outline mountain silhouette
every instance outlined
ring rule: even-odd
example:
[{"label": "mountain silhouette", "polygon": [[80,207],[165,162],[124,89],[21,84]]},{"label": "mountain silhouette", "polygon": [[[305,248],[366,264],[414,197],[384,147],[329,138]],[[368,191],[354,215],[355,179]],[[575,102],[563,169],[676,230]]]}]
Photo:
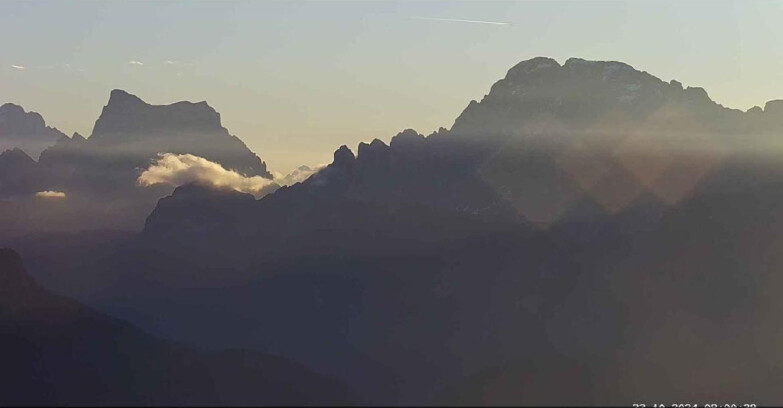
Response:
[{"label": "mountain silhouette", "polygon": [[0,192],[2,192],[0,198],[5,198],[20,195],[28,195],[40,191],[43,184],[43,176],[36,162],[21,149],[17,148],[13,148],[0,153]]},{"label": "mountain silhouette", "polygon": [[[779,129],[773,101],[762,111],[743,112],[722,107],[710,99],[702,88],[684,88],[677,81],[666,82],[619,62],[600,62],[571,58],[562,65],[550,58],[535,58],[515,65],[503,79],[495,83],[481,102],[471,102],[448,130],[442,129],[426,138],[410,128],[393,137],[389,145],[379,140],[360,144],[356,156],[345,145],[335,152],[333,163],[301,184],[282,189],[256,203],[246,202],[247,213],[236,217],[236,224],[217,223],[224,235],[258,226],[266,231],[282,220],[294,212],[315,211],[327,203],[344,202],[348,205],[378,206],[387,211],[409,206],[462,216],[548,226],[563,221],[615,215],[641,207],[657,213],[698,190],[720,182],[720,166],[763,153],[770,134]],[[165,208],[155,209],[144,230],[152,238],[163,235],[158,224]],[[188,217],[188,212],[173,211],[169,218]],[[747,135],[742,140],[732,137],[737,131]],[[246,223],[257,216],[258,223]]]},{"label": "mountain silhouette", "polygon": [[41,152],[47,148],[55,144],[56,141],[65,135],[55,128],[46,126],[45,122],[41,115],[35,112],[25,112],[22,107],[11,103],[6,103],[0,107],[0,153],[6,150],[16,148],[20,149],[33,158],[37,159]]},{"label": "mountain silhouette", "polygon": [[[266,164],[239,139],[222,126],[219,113],[204,102],[179,102],[168,105],[151,105],[122,90],[113,90],[88,139],[76,133],[70,138],[53,129],[44,127],[43,119],[37,113],[25,113],[17,105],[5,104],[0,112],[0,130],[18,139],[26,135],[50,134],[49,147],[43,149],[37,162],[21,160],[18,150],[0,156],[0,198],[14,197],[14,202],[7,203],[11,226],[4,233],[11,236],[42,230],[73,230],[103,228],[138,230],[158,199],[170,193],[175,186],[163,184],[140,186],[137,182],[139,175],[159,158],[160,153],[190,154],[204,158],[247,177],[258,176],[272,180]],[[41,191],[55,191],[64,193],[67,199],[54,203],[49,200],[36,199],[33,195]],[[269,191],[278,186],[270,183]]]},{"label": "mountain silhouette", "polygon": [[[271,178],[265,164],[238,139],[222,127],[219,114],[206,103],[179,102],[169,105],[149,105],[137,97],[121,90],[114,90],[96,123],[91,136],[84,141],[58,144],[42,153],[40,163],[64,189],[104,190],[128,189],[134,186],[141,169],[146,169],[161,153],[191,154],[205,158],[244,175]],[[67,178],[57,180],[56,175],[66,174]]]},{"label": "mountain silhouette", "polygon": [[127,323],[110,317],[66,298],[51,294],[39,286],[24,270],[20,256],[12,250],[0,248],[0,344],[5,352],[0,389],[0,404],[43,405],[105,404],[112,405],[220,404],[229,405],[243,404],[262,405],[293,404],[351,404],[350,393],[337,382],[284,359],[247,351],[233,350],[217,353],[206,353],[150,336]]},{"label": "mountain silhouette", "polygon": [[[704,90],[664,81],[624,63],[537,58],[514,65],[481,101],[471,101],[451,127],[426,136],[408,128],[389,140],[337,148],[332,163],[302,182],[257,199],[244,193],[197,184],[185,184],[157,202],[139,235],[117,240],[112,250],[96,247],[94,260],[78,255],[90,252],[77,234],[55,241],[68,261],[40,257],[30,270],[42,283],[162,336],[214,348],[239,347],[275,353],[335,377],[356,389],[363,402],[383,404],[460,403],[583,403],[623,405],[642,400],[751,400],[766,404],[782,400],[778,385],[783,377],[777,326],[783,309],[777,299],[783,195],[783,170],[773,148],[781,130],[778,102],[741,112],[715,104]],[[33,253],[46,253],[39,239],[16,240],[13,245]],[[71,265],[61,273],[80,284],[68,284],[46,272],[54,264]]]},{"label": "mountain silhouette", "polygon": [[[768,148],[779,128],[774,103],[744,112],[725,108],[712,101],[704,90],[664,81],[622,63],[538,58],[515,65],[480,102],[471,102],[450,127],[426,136],[408,128],[386,142],[361,143],[355,153],[345,145],[335,151],[333,162],[306,180],[257,199],[246,194],[199,185],[184,185],[157,203],[140,235],[89,268],[94,276],[123,276],[122,283],[68,289],[72,295],[174,339],[196,339],[207,347],[233,346],[270,350],[335,376],[360,391],[363,401],[393,404],[492,400],[502,403],[561,401],[624,404],[641,395],[674,399],[707,398],[719,383],[724,396],[773,401],[779,397],[768,385],[781,379],[778,359],[765,361],[746,340],[731,338],[697,353],[697,347],[728,328],[739,329],[755,322],[765,334],[773,331],[771,322],[756,315],[770,300],[757,283],[772,278],[767,265],[782,265],[773,248],[780,192],[781,169]],[[716,374],[688,377],[695,372],[715,373],[719,365],[736,369],[744,364],[759,375],[742,379]],[[652,321],[694,341],[681,345],[654,336]],[[650,372],[647,353],[667,362],[665,367]],[[565,380],[577,397],[563,399],[557,383]],[[648,289],[668,302],[650,304]],[[519,390],[529,390],[523,396],[510,385],[520,377]],[[496,385],[494,396],[483,392],[490,382]],[[550,370],[537,372],[533,368],[551,363]],[[747,246],[762,236],[763,246]],[[666,382],[677,376],[677,388]]]}]

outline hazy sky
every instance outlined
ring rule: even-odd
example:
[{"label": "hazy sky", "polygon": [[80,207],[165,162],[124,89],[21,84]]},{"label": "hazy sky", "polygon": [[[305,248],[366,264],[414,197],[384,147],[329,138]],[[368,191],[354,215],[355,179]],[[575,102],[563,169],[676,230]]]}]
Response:
[{"label": "hazy sky", "polygon": [[[215,1],[4,1],[0,1],[0,103],[13,102],[42,114],[48,123],[69,134],[76,131],[88,136],[112,88],[122,88],[153,104],[205,100],[222,114],[223,124],[268,162],[272,170],[288,171],[299,165],[329,162],[333,151],[343,143],[355,150],[358,141],[386,140],[408,126],[426,134],[441,126],[448,127],[471,99],[480,99],[514,63],[537,56],[552,56],[562,63],[569,57],[623,61],[665,80],[676,78],[686,85],[705,87],[713,99],[727,106],[744,109],[783,97],[783,1],[650,1],[387,2]],[[448,19],[508,23],[492,24]]]}]

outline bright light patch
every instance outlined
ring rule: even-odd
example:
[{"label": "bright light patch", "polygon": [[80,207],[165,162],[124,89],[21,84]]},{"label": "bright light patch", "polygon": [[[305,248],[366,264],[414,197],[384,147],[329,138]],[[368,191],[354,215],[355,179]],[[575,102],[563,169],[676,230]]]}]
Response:
[{"label": "bright light patch", "polygon": [[196,183],[216,187],[227,187],[242,192],[258,195],[267,187],[274,183],[273,181],[259,176],[247,177],[235,171],[226,169],[221,165],[201,157],[189,154],[181,154],[165,153],[160,155],[156,162],[143,172],[137,179],[138,185],[149,186],[157,184],[167,184],[178,186],[190,183]]},{"label": "bright light patch", "polygon": [[34,195],[39,198],[52,199],[62,199],[66,198],[66,194],[64,192],[47,190],[48,191],[44,191],[38,192]]}]

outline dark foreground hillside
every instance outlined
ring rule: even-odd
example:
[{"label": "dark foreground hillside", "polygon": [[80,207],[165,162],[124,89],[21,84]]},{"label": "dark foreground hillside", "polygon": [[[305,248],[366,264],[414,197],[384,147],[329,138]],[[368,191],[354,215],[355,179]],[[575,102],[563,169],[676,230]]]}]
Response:
[{"label": "dark foreground hillside", "polygon": [[350,394],[341,384],[282,358],[238,350],[215,353],[202,353],[188,347],[155,338],[127,323],[107,316],[71,300],[51,294],[42,288],[25,272],[20,256],[12,250],[0,249],[0,349],[3,355],[0,370],[0,405],[212,405],[351,404]]}]

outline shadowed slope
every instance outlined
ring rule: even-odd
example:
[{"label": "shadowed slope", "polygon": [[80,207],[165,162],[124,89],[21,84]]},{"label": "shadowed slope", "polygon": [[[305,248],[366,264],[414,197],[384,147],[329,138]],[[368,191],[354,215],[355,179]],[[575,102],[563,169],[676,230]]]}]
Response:
[{"label": "shadowed slope", "polygon": [[0,403],[12,405],[137,404],[145,405],[240,404],[342,404],[350,402],[350,396],[339,383],[311,372],[303,367],[280,358],[242,351],[205,354],[149,336],[127,323],[109,317],[68,299],[50,294],[43,289],[24,271],[20,256],[11,250],[0,248],[0,347],[4,352],[0,385]]}]

